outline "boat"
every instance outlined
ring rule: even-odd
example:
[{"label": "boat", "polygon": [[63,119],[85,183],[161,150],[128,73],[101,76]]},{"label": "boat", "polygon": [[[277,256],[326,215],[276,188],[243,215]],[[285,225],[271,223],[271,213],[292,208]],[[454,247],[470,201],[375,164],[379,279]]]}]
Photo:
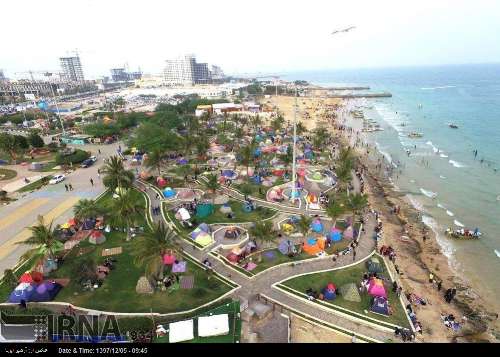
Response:
[{"label": "boat", "polygon": [[456,124],[450,123],[449,122],[448,126],[453,129],[458,129],[458,126]]},{"label": "boat", "polygon": [[463,228],[454,230],[451,228],[447,228],[445,232],[445,234],[454,238],[459,239],[478,239],[480,238],[482,234],[479,230],[478,228],[477,228],[473,230],[465,229]]},{"label": "boat", "polygon": [[422,138],[423,136],[423,134],[421,133],[416,132],[412,132],[408,134],[408,137],[411,138]]}]

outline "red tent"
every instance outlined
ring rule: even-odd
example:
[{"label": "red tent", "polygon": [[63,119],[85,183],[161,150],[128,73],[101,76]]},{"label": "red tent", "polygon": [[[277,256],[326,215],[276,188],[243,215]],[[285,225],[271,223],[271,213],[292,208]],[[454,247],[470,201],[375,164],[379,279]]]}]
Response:
[{"label": "red tent", "polygon": [[172,254],[165,254],[163,257],[163,261],[164,265],[173,265],[176,259],[176,257]]},{"label": "red tent", "polygon": [[39,272],[35,271],[31,271],[33,272],[25,272],[19,279],[19,283],[38,283],[42,281],[43,281],[43,274]]},{"label": "red tent", "polygon": [[75,218],[71,218],[68,222],[69,225],[72,226],[76,226],[77,224],[77,222]]},{"label": "red tent", "polygon": [[231,262],[236,263],[239,261],[239,256],[232,252],[228,254],[226,258]]}]

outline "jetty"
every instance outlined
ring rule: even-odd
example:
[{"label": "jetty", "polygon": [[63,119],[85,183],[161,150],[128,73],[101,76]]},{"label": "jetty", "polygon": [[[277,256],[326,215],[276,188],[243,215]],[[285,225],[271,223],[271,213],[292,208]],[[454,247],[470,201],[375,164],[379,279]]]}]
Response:
[{"label": "jetty", "polygon": [[356,93],[342,94],[329,94],[328,97],[331,98],[342,98],[346,99],[353,98],[377,98],[392,97],[392,94],[388,92],[380,92],[378,93],[360,93],[354,94]]}]

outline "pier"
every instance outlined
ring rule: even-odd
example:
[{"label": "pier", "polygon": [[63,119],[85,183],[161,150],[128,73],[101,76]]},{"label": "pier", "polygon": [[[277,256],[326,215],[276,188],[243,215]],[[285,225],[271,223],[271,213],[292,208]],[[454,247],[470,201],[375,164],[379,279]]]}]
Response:
[{"label": "pier", "polygon": [[373,93],[345,94],[331,94],[327,96],[330,98],[341,98],[345,99],[356,98],[377,98],[392,97],[392,94],[388,92],[381,92],[379,93]]}]

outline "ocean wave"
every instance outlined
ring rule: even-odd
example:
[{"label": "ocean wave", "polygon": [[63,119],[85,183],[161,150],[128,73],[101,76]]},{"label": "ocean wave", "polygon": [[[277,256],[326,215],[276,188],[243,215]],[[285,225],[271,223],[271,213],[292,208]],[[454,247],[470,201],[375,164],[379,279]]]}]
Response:
[{"label": "ocean wave", "polygon": [[438,202],[437,207],[444,209],[446,209],[446,207],[440,203],[439,204]]},{"label": "ocean wave", "polygon": [[445,154],[442,154],[441,152],[440,157],[443,158],[448,158],[449,156]]},{"label": "ocean wave", "polygon": [[428,87],[419,88],[422,90],[429,90],[442,89],[451,88],[455,88],[456,86],[451,85],[448,85],[444,86]]},{"label": "ocean wave", "polygon": [[466,165],[461,163],[454,160],[449,160],[449,163],[453,165],[454,167],[458,168],[462,168],[466,166]]},{"label": "ocean wave", "polygon": [[461,227],[465,227],[465,225],[457,220],[454,220],[454,224],[457,226]]},{"label": "ocean wave", "polygon": [[394,162],[391,155],[385,151],[381,149],[381,147],[379,143],[377,142],[375,142],[375,145],[377,149],[386,159],[394,168],[396,168],[398,167],[396,163],[394,163]]},{"label": "ocean wave", "polygon": [[441,231],[439,226],[436,220],[430,216],[422,215],[422,222],[434,232],[437,240],[441,248],[444,255],[448,258],[450,262],[454,263],[453,254],[454,249],[451,240],[442,239]]},{"label": "ocean wave", "polygon": [[442,179],[446,179],[447,178],[443,175],[438,176]]},{"label": "ocean wave", "polygon": [[500,258],[500,251],[499,251],[495,249],[494,251],[498,258]]},{"label": "ocean wave", "polygon": [[417,200],[417,199],[410,195],[407,195],[407,197],[413,207],[417,210],[421,212],[424,212],[424,207],[422,203]]},{"label": "ocean wave", "polygon": [[434,192],[420,188],[421,193],[426,196],[433,199],[436,197],[437,197],[438,194]]},{"label": "ocean wave", "polygon": [[454,213],[452,211],[448,210],[446,210],[447,215],[451,217],[455,216],[454,215]]}]

